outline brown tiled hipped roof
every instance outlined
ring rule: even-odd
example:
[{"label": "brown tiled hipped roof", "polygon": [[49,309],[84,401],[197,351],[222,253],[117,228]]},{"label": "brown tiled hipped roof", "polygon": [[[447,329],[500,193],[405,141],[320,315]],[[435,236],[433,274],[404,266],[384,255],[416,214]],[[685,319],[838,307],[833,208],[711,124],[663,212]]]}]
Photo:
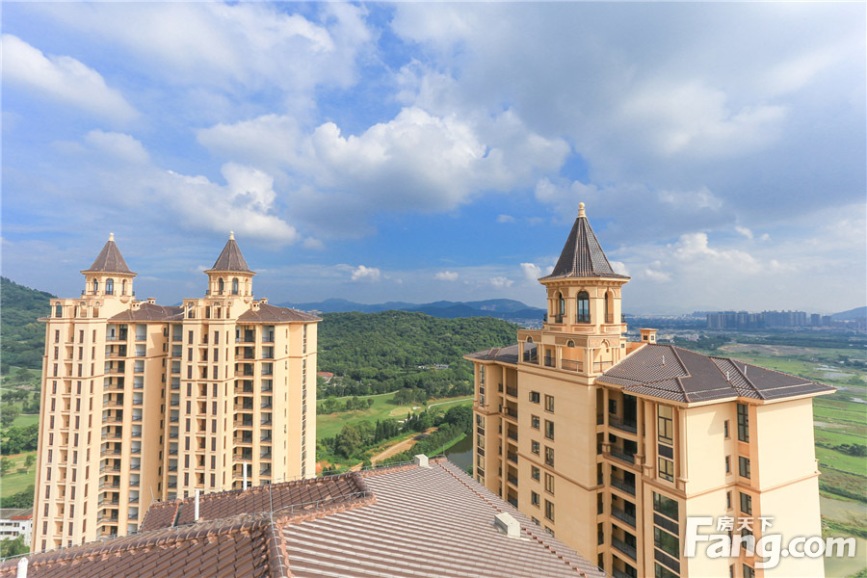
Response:
[{"label": "brown tiled hipped roof", "polygon": [[124,311],[112,317],[109,321],[114,322],[129,321],[127,322],[142,321],[168,321],[177,320],[179,321],[183,319],[183,308],[175,306],[162,306],[151,303],[141,303],[137,309],[132,309]]},{"label": "brown tiled hipped roof", "polygon": [[319,321],[322,319],[314,315],[294,309],[276,306],[265,303],[260,303],[257,309],[249,309],[240,316],[238,322],[241,323],[258,323],[306,322]]},{"label": "brown tiled hipped roof", "polygon": [[811,395],[834,392],[834,388],[802,378],[766,369],[728,358],[710,357],[671,345],[647,344],[597,378],[597,382],[621,386],[626,392],[684,403],[743,398],[774,400],[805,395]]},{"label": "brown tiled hipped roof", "polygon": [[[255,488],[241,492],[225,492],[201,496],[199,522],[192,521],[194,498],[155,505],[147,512],[141,534],[30,556],[28,578],[140,576],[167,577],[177,576],[312,577],[318,576],[443,577],[601,577],[605,575],[522,514],[448,462],[434,460],[430,467],[404,466]],[[493,524],[496,513],[507,512],[520,524],[520,536],[514,539],[500,533]],[[0,578],[15,577],[16,559],[0,563]]]},{"label": "brown tiled hipped roof", "polygon": [[550,275],[542,278],[542,280],[551,280],[560,278],[604,277],[629,279],[629,277],[615,273],[611,266],[586,217],[583,203],[580,203],[579,214],[567,239],[558,261]]},{"label": "brown tiled hipped roof", "polygon": [[113,234],[111,234],[108,240],[91,266],[82,273],[93,272],[116,273],[131,275],[135,275],[128,267],[114,240]]},{"label": "brown tiled hipped roof", "polygon": [[248,266],[232,233],[230,237],[212,268],[208,271],[232,271],[237,272],[252,273]]}]

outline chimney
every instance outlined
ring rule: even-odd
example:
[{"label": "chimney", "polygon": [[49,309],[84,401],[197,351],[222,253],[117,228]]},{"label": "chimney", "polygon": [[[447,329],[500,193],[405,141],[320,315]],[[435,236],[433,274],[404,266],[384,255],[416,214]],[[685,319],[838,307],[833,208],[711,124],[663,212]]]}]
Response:
[{"label": "chimney", "polygon": [[200,489],[197,488],[195,491],[195,500],[194,517],[194,521],[197,522],[199,521],[200,513]]},{"label": "chimney", "polygon": [[501,533],[510,538],[520,538],[520,523],[510,514],[506,512],[501,512],[494,517],[494,527]]},{"label": "chimney", "polygon": [[17,569],[16,578],[27,578],[28,568],[29,563],[27,558],[23,556],[19,561],[17,565]]},{"label": "chimney", "polygon": [[414,464],[422,468],[430,468],[429,461],[427,456],[423,454],[419,454],[414,457]]},{"label": "chimney", "polygon": [[657,340],[657,330],[650,328],[641,328],[640,331],[641,337],[641,341],[648,343],[655,344]]}]

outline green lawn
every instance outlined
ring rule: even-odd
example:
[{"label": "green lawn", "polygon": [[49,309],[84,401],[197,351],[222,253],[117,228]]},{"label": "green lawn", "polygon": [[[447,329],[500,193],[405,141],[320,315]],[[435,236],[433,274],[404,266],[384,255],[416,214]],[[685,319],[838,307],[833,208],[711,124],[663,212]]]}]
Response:
[{"label": "green lawn", "polygon": [[[15,455],[11,457],[15,465],[11,473],[3,475],[0,479],[0,496],[4,497],[18,493],[24,490],[29,486],[34,484],[35,478],[36,465],[32,466],[28,472],[18,472],[19,468],[23,468],[25,459],[28,453]],[[35,455],[36,452],[29,452]]]},{"label": "green lawn", "polygon": [[33,425],[38,423],[39,419],[39,414],[19,414],[12,423],[12,427],[21,427]]},{"label": "green lawn", "polygon": [[[344,425],[369,421],[373,422],[390,418],[401,420],[405,419],[408,413],[421,410],[422,406],[394,405],[392,402],[395,392],[369,396],[360,396],[361,400],[370,398],[374,400],[373,405],[368,409],[317,415],[317,440],[332,437],[338,434]],[[450,398],[439,400],[432,400],[428,402],[428,407],[445,410],[454,405],[464,403],[472,403],[472,396],[463,396],[456,398]],[[336,398],[342,401],[350,398]]]}]

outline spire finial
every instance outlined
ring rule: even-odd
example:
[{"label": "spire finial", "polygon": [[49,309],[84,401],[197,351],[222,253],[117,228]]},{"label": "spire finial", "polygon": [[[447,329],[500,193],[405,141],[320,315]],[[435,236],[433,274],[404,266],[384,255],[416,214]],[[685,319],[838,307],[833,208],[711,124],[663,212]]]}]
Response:
[{"label": "spire finial", "polygon": [[230,231],[229,240],[235,240],[234,231]]},{"label": "spire finial", "polygon": [[582,202],[580,202],[579,205],[578,218],[586,218],[585,209],[585,204]]},{"label": "spire finial", "polygon": [[110,232],[109,239],[110,242],[114,242],[114,233],[112,232]]}]

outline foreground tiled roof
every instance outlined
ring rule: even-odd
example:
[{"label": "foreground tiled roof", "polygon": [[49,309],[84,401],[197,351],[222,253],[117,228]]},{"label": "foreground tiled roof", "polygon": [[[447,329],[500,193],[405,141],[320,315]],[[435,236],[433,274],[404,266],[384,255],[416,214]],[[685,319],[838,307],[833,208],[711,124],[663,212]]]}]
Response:
[{"label": "foreground tiled roof", "polygon": [[91,266],[83,272],[94,272],[117,273],[132,275],[134,274],[128,267],[114,240],[114,236],[112,234]]},{"label": "foreground tiled roof", "polygon": [[158,321],[183,320],[183,308],[174,306],[162,306],[151,303],[141,303],[138,309],[132,309],[124,311],[112,317],[109,322],[135,321]]},{"label": "foreground tiled roof", "polygon": [[795,376],[766,369],[727,358],[711,357],[669,345],[652,345],[648,344],[629,356],[597,378],[597,382],[622,386],[626,392],[680,402],[697,402],[739,398],[737,397],[770,400],[834,392],[834,388]]},{"label": "foreground tiled roof", "polygon": [[[466,355],[466,358],[481,361],[495,361],[503,363],[517,364],[520,350],[518,344],[485,350]],[[525,351],[531,354],[535,352],[535,344],[525,344]]]},{"label": "foreground tiled roof", "polygon": [[630,279],[628,277],[614,272],[585,215],[583,203],[580,203],[579,214],[567,239],[560,257],[551,274],[541,279],[550,280],[561,278],[602,277]]},{"label": "foreground tiled roof", "polygon": [[[448,577],[604,576],[599,570],[447,461],[434,461],[430,467],[404,466],[306,481],[265,486],[241,492],[225,492],[201,497],[199,522],[190,522],[188,511],[195,506],[192,499],[151,506],[140,534],[72,548],[29,556],[28,578],[83,576],[99,578],[114,576],[174,576],[313,577],[317,576]],[[507,511],[520,525],[520,537],[509,537],[494,528],[494,515]],[[15,576],[17,559],[0,564],[0,578]]]},{"label": "foreground tiled roof", "polygon": [[229,239],[223,249],[221,253],[210,271],[231,271],[248,273],[252,273],[247,264],[234,238],[234,234],[231,234]]},{"label": "foreground tiled roof", "polygon": [[321,319],[315,315],[294,309],[276,306],[265,303],[260,303],[257,309],[251,309],[242,314],[239,318],[239,323],[272,323],[321,321]]}]

